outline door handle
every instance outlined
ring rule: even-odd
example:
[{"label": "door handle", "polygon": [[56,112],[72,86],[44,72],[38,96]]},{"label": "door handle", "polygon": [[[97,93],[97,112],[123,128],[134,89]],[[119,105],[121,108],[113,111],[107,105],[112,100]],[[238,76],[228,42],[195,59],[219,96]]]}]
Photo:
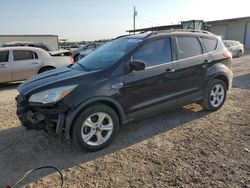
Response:
[{"label": "door handle", "polygon": [[175,72],[175,69],[171,69],[170,68],[166,69],[167,74],[168,73],[172,73]]},{"label": "door handle", "polygon": [[38,62],[33,62],[32,64],[36,65],[40,63]]}]

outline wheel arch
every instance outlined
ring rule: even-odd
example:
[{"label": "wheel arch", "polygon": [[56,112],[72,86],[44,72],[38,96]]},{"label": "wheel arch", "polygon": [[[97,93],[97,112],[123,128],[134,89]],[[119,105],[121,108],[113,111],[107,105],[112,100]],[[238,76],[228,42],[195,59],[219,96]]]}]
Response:
[{"label": "wheel arch", "polygon": [[68,116],[66,119],[66,135],[70,135],[71,131],[73,126],[72,126],[74,122],[80,113],[90,106],[98,104],[103,104],[108,106],[114,110],[117,114],[119,119],[120,124],[124,124],[128,122],[128,119],[120,103],[113,99],[108,97],[97,97],[88,100],[80,104],[78,107],[68,114]]},{"label": "wheel arch", "polygon": [[43,70],[47,68],[51,68],[53,69],[57,68],[51,65],[46,65],[41,67],[40,67],[37,73],[40,74],[42,71]]},{"label": "wheel arch", "polygon": [[223,81],[225,84],[228,91],[229,88],[229,79],[227,78],[228,77],[223,74],[220,74],[216,76],[215,75],[214,79],[218,79]]},{"label": "wheel arch", "polygon": [[228,67],[225,65],[220,63],[220,64],[215,65],[209,69],[205,77],[206,77],[207,82],[206,80],[205,88],[212,80],[217,79],[219,79],[223,81],[226,85],[228,91],[231,88],[232,84],[232,80],[233,76],[232,72],[229,67]]}]

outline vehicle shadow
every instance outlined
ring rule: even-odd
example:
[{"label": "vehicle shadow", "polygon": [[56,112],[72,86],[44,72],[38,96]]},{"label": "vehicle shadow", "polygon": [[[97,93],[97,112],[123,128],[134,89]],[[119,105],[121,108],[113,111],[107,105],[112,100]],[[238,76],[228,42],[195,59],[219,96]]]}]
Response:
[{"label": "vehicle shadow", "polygon": [[249,74],[239,75],[241,76],[234,77],[233,82],[233,83],[232,87],[235,88],[246,89],[250,89],[250,72]]},{"label": "vehicle shadow", "polygon": [[[62,170],[66,170],[70,168],[109,154],[114,153],[122,149],[138,143],[142,141],[170,130],[207,115],[210,112],[203,110],[201,106],[196,104],[191,104],[177,110],[160,114],[160,115],[149,117],[143,120],[136,121],[123,126],[121,126],[120,133],[110,146],[98,152],[93,152],[79,151],[68,144],[61,142],[57,139],[47,135],[46,133],[35,131],[27,131],[23,128],[19,127],[1,131],[0,134],[0,171],[1,169],[0,184],[1,187],[7,184],[12,184],[22,177],[27,170],[41,166],[50,165],[55,166]],[[22,182],[22,186],[52,173],[52,171],[45,170],[41,172],[37,172]]]},{"label": "vehicle shadow", "polygon": [[0,83],[0,91],[3,90],[8,90],[15,89],[23,82],[13,82],[11,83]]}]

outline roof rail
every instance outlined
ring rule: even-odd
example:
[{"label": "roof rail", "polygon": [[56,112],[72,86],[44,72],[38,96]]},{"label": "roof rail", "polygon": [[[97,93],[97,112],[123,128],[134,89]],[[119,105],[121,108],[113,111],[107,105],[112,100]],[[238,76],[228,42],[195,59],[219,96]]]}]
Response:
[{"label": "roof rail", "polygon": [[210,32],[205,30],[199,30],[185,29],[171,29],[172,32],[184,32],[182,31],[187,32],[201,33],[208,34],[214,34]]},{"label": "roof rail", "polygon": [[212,34],[214,34],[208,31],[203,30],[199,30],[183,29],[170,29],[168,30],[154,31],[148,34],[145,38],[146,38],[152,35],[156,35],[161,33],[165,33],[180,32],[186,32],[197,33]]}]

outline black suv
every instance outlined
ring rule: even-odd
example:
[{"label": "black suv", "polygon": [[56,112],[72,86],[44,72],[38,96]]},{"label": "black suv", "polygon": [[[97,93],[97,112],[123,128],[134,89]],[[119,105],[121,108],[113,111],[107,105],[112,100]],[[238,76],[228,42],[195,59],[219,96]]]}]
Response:
[{"label": "black suv", "polygon": [[20,95],[17,96],[17,114],[23,126],[29,129],[42,129],[50,133],[72,140],[75,145],[92,151],[101,149],[108,145],[118,132],[119,125],[127,123],[139,118],[146,117],[167,110],[180,107],[189,103],[198,102],[207,110],[217,110],[221,108],[226,98],[227,90],[231,87],[232,79],[232,55],[225,47],[223,43],[217,36],[205,31],[175,30],[168,31],[156,32],[148,34],[131,35],[118,38],[106,44],[78,62],[67,68],[53,70],[36,76],[21,84],[18,89]]}]

